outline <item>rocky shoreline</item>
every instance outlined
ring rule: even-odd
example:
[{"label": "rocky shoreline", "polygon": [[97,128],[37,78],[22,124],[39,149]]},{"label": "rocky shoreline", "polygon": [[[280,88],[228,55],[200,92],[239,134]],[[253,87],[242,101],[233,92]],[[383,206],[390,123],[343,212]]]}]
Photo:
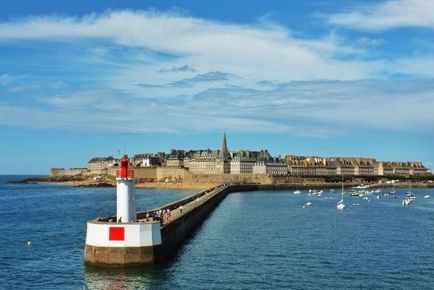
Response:
[{"label": "rocky shoreline", "polygon": [[[41,177],[32,177],[21,180],[13,181],[9,181],[9,183],[18,184],[26,184],[45,183],[63,185],[77,187],[116,187],[116,180],[113,178],[104,178],[97,180],[90,178],[79,176],[58,176],[54,177],[48,176],[43,176]],[[207,189],[215,186],[218,184],[210,183],[193,183],[171,182],[146,182],[144,183],[136,183],[136,188],[157,188],[180,189]]]},{"label": "rocky shoreline", "polygon": [[[48,183],[78,187],[116,187],[116,180],[113,178],[106,177],[96,180],[95,179],[81,176],[58,176],[54,177],[46,176],[41,177],[33,177],[15,181],[10,181],[10,183],[21,184],[44,183]],[[214,183],[194,183],[172,182],[146,182],[144,183],[136,183],[136,188],[156,188],[179,189],[207,189],[218,185]],[[386,183],[377,183],[365,184],[370,188],[382,188],[386,187],[407,188],[411,187],[416,188],[434,188],[434,183],[414,182],[401,182],[392,184]],[[276,186],[281,187],[299,189],[306,189],[311,187],[315,188],[322,187],[339,187],[342,185],[336,182],[310,182],[312,183],[294,184],[276,184]],[[346,188],[359,186],[361,183],[345,183]]]}]

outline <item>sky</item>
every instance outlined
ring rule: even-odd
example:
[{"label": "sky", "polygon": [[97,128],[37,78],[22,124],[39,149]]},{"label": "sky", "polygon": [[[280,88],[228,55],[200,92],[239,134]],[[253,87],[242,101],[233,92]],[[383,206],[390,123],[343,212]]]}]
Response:
[{"label": "sky", "polygon": [[91,157],[165,151],[172,149],[217,149],[221,147],[223,132],[227,134],[229,149],[234,151],[244,149],[257,150],[268,149],[272,155],[345,156],[358,156],[375,158],[380,161],[422,161],[427,167],[434,168],[434,0],[336,1],[325,0],[301,1],[272,0],[268,1],[187,0],[183,1],[82,0],[70,1],[44,0],[0,1],[0,149],[3,155],[0,174],[48,174],[51,167],[85,167]]}]

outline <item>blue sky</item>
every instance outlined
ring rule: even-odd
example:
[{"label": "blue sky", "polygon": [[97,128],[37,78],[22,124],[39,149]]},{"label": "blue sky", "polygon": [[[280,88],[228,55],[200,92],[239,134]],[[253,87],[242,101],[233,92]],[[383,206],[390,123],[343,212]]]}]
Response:
[{"label": "blue sky", "polygon": [[423,161],[428,167],[434,167],[434,42],[434,1],[410,0],[378,1],[181,1],[17,1],[0,2],[0,148],[3,155],[1,174],[47,174],[50,167],[81,167],[93,156],[116,155],[125,142],[128,154],[167,151],[172,148],[186,149],[217,148],[221,145],[222,133],[226,129],[230,150],[268,148],[273,155],[367,156],[380,160]]}]

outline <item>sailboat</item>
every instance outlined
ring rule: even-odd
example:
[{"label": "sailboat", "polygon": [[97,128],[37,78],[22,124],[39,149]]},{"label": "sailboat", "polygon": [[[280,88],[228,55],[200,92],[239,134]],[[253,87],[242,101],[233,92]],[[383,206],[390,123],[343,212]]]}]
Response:
[{"label": "sailboat", "polygon": [[336,206],[338,210],[342,210],[345,208],[344,199],[343,201],[344,193],[344,184],[342,180],[341,200],[337,203],[337,205]]}]

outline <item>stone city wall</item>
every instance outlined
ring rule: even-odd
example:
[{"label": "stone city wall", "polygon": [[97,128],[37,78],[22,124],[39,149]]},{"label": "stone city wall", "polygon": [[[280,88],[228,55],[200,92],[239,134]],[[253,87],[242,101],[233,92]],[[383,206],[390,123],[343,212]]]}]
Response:
[{"label": "stone city wall", "polygon": [[50,176],[53,177],[64,176],[65,174],[65,168],[51,168],[50,172]]},{"label": "stone city wall", "polygon": [[[227,183],[249,183],[268,184],[291,183],[301,183],[306,182],[306,178],[296,176],[286,175],[251,174],[192,174],[189,170],[184,168],[164,167],[131,167],[137,182],[174,182],[197,183],[212,183],[216,184]],[[89,177],[96,176],[102,176],[106,175],[115,177],[118,170],[117,166],[106,169],[90,170],[86,168],[73,168],[69,169],[61,168],[52,168],[50,173],[52,177],[81,175]],[[314,178],[308,178],[308,182],[315,182]],[[324,180],[317,178],[319,183]]]},{"label": "stone city wall", "polygon": [[169,181],[180,181],[180,182],[188,180],[192,174],[190,171],[184,168],[164,167],[157,167],[156,174],[157,181],[166,181],[166,179]]},{"label": "stone city wall", "polygon": [[50,172],[50,176],[52,177],[67,176],[86,175],[87,175],[87,168],[72,168],[68,169],[62,168],[51,168]]},{"label": "stone city wall", "polygon": [[208,174],[210,175],[204,174],[199,174],[195,175],[191,174],[189,177],[184,180],[185,182],[196,183],[219,183],[217,184],[224,183],[252,183],[271,184],[273,179],[268,175],[252,174]]},{"label": "stone city wall", "polygon": [[[134,170],[134,176],[138,181],[142,180],[155,181],[157,177],[157,168],[153,167],[131,167],[130,169]],[[107,170],[108,175],[116,177],[117,173],[119,169],[118,167],[112,167]]]},{"label": "stone city wall", "polygon": [[73,168],[65,170],[65,175],[68,176],[82,175],[86,175],[87,173],[87,168]]}]

